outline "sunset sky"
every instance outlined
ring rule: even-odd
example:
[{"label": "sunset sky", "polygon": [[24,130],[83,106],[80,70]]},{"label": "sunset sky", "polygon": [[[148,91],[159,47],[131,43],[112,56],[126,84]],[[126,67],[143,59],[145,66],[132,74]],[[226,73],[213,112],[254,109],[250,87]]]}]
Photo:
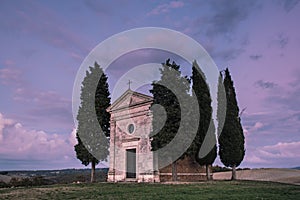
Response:
[{"label": "sunset sky", "polygon": [[[79,1],[66,0],[62,1],[2,0],[0,5],[0,170],[80,168],[84,167],[76,157],[73,146],[76,144],[74,124],[72,113],[72,92],[76,74],[83,60],[96,45],[114,34],[134,28],[147,27],[159,27],[171,29],[184,33],[200,43],[211,56],[220,70],[229,68],[234,82],[240,109],[247,108],[241,117],[246,141],[246,155],[240,167],[258,168],[263,167],[283,167],[287,168],[300,166],[300,0],[233,1],[229,0],[171,1],[133,1],[129,0],[119,1]],[[163,52],[151,50],[145,50],[126,55],[116,61],[107,71],[111,93],[116,93],[112,100],[128,88],[125,84],[121,91],[113,89],[118,79],[134,66],[146,63],[162,63],[169,57],[176,60],[176,56]],[[183,73],[190,73],[191,65],[178,61],[181,65]],[[221,164],[218,159],[215,164]]]}]

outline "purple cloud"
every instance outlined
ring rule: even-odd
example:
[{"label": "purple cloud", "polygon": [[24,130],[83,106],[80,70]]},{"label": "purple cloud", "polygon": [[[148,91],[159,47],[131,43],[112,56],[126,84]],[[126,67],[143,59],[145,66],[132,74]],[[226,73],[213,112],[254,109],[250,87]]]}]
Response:
[{"label": "purple cloud", "polygon": [[[182,22],[178,30],[188,30],[188,33],[198,40],[210,54],[214,59],[224,61],[230,61],[235,59],[242,55],[249,43],[249,36],[245,33],[241,33],[237,34],[237,30],[239,30],[242,24],[246,22],[251,14],[258,9],[258,5],[257,1],[235,1],[226,0],[222,1],[210,1],[200,4],[196,2],[190,3],[194,6],[200,9],[197,17],[191,17],[183,19],[184,24]],[[209,12],[202,15],[201,9],[205,6],[209,8]]]},{"label": "purple cloud", "polygon": [[276,34],[274,38],[270,41],[269,46],[275,46],[280,48],[281,49],[285,48],[288,45],[289,41],[289,37],[284,33],[278,33],[280,34]]},{"label": "purple cloud", "polygon": [[280,89],[280,88],[269,95],[266,99],[267,102],[270,103],[274,104],[281,108],[282,110],[287,109],[291,111],[300,111],[300,104],[299,106],[300,98],[300,80],[298,76],[298,79],[292,82],[285,88]]},{"label": "purple cloud", "polygon": [[300,0],[281,0],[279,1],[280,5],[282,5],[286,12],[290,12],[299,2]]},{"label": "purple cloud", "polygon": [[[173,54],[173,53],[160,50],[150,49],[145,49],[143,50],[139,50],[130,52],[124,55],[123,55],[117,59],[108,67],[106,72],[108,76],[109,86],[111,91],[113,91],[116,81],[123,75],[131,69],[136,66],[147,63],[158,63],[160,64],[164,62],[169,58],[174,61],[178,64],[182,64],[181,67],[182,72],[186,75],[190,75],[191,71],[191,65],[186,62],[180,57],[177,55]],[[125,89],[128,86],[124,86]],[[150,91],[144,91],[147,93]],[[146,68],[145,71],[147,71]]]},{"label": "purple cloud", "polygon": [[256,6],[256,1],[238,1],[225,0],[221,1],[210,1],[210,5],[212,10],[212,13],[215,13],[210,17],[206,19],[206,20],[209,25],[207,30],[207,34],[210,36],[214,36],[214,35],[230,33],[232,34],[235,29],[240,25],[240,23],[246,19]]},{"label": "purple cloud", "polygon": [[249,59],[256,60],[254,61],[261,59],[263,56],[260,54],[256,54],[248,56],[251,58]]},{"label": "purple cloud", "polygon": [[[83,38],[75,33],[75,32],[68,29],[68,25],[51,10],[35,1],[28,1],[26,2],[18,2],[18,4],[7,4],[1,9],[0,16],[3,20],[1,20],[0,24],[8,31],[27,37],[32,35],[44,42],[54,47],[65,50],[69,52],[76,52],[85,55],[89,50],[86,45]],[[6,12],[13,12],[13,16],[12,14]]]},{"label": "purple cloud", "polygon": [[228,47],[228,48],[220,50],[216,49],[214,49],[210,52],[213,58],[219,59],[226,60],[226,61],[235,59],[239,56],[245,51],[244,48],[240,47],[241,48],[236,48]]},{"label": "purple cloud", "polygon": [[[21,120],[24,121],[34,123],[36,128],[43,128],[49,130],[59,130],[63,129],[64,130],[68,129],[73,126],[73,119],[71,105],[72,104],[71,99],[67,99],[63,97],[56,92],[52,91],[45,91],[47,92],[35,90],[31,88],[24,88],[18,87],[15,91],[13,99],[20,104],[24,105],[24,104],[28,105],[23,110],[27,116]],[[19,121],[22,119],[18,117]],[[54,128],[53,124],[56,124]]]},{"label": "purple cloud", "polygon": [[153,9],[148,13],[146,14],[149,16],[153,15],[157,15],[164,14],[170,12],[170,10],[183,7],[184,5],[185,4],[181,1],[171,1],[171,2],[163,4],[158,5],[158,6]]},{"label": "purple cloud", "polygon": [[255,81],[255,86],[265,89],[271,89],[277,86],[278,85],[272,82],[260,80],[259,79],[256,83]]},{"label": "purple cloud", "polygon": [[21,84],[20,79],[21,75],[21,71],[15,68],[4,68],[0,69],[0,83],[6,85],[19,85]]},{"label": "purple cloud", "polygon": [[111,11],[112,13],[112,8],[110,4],[106,1],[99,1],[89,0],[85,0],[84,3],[86,7],[87,5],[87,8],[101,16],[107,15],[106,16],[110,14]]},{"label": "purple cloud", "polygon": [[288,44],[289,40],[289,39],[285,34],[281,33],[276,37],[278,38],[274,41],[281,47],[279,48],[283,48]]}]

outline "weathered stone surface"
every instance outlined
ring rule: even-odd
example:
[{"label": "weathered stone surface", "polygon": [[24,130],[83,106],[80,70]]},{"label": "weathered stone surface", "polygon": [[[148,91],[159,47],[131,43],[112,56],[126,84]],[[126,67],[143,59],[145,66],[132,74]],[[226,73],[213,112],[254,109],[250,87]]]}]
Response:
[{"label": "weathered stone surface", "polygon": [[[152,97],[128,90],[107,109],[111,114],[111,123],[110,146],[110,158],[108,178],[108,182],[127,181],[126,169],[128,164],[126,156],[126,150],[131,149],[136,149],[136,176],[135,181],[142,182],[158,182],[159,178],[153,169],[153,154],[151,151],[151,144],[149,139],[149,135],[151,130],[151,115],[149,115],[149,111],[152,101]],[[132,133],[130,133],[129,126],[134,126],[133,130],[131,129]],[[131,177],[129,181],[133,181]]]}]

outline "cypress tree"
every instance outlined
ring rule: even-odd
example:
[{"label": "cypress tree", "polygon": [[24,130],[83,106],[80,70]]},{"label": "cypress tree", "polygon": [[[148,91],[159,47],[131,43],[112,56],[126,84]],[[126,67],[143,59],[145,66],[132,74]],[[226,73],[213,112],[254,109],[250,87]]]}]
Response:
[{"label": "cypress tree", "polygon": [[223,81],[223,77],[221,72],[220,71],[218,82],[217,100],[218,104],[217,105],[217,117],[218,125],[217,136],[219,137],[222,131],[224,125],[226,114],[226,105],[227,107],[226,100],[226,95],[224,86]]},{"label": "cypress tree", "polygon": [[226,94],[227,103],[226,110],[226,114],[225,121],[223,129],[219,138],[219,152],[220,158],[223,164],[227,167],[232,167],[232,180],[236,180],[236,167],[238,167],[244,158],[245,152],[244,146],[245,140],[240,120],[239,114],[239,110],[236,98],[235,88],[229,72],[228,67],[225,71],[224,85]]},{"label": "cypress tree", "polygon": [[[206,166],[206,172],[207,180],[211,180],[210,172],[210,168],[214,161],[217,155],[214,123],[212,121],[212,110],[210,93],[208,84],[207,84],[205,75],[204,74],[196,62],[194,61],[192,71],[192,84],[193,82],[192,88],[197,98],[199,107],[200,116],[199,125],[198,129],[197,134],[190,148],[189,149],[189,153],[193,155],[198,163]],[[206,156],[202,158],[199,158],[199,152],[202,145],[204,141],[204,139],[208,134],[212,134],[214,139],[210,142],[213,142],[212,148]],[[208,127],[211,125],[213,127]]]},{"label": "cypress tree", "polygon": [[[190,89],[190,80],[186,77],[181,76],[180,66],[174,62],[170,63],[170,58],[165,62],[167,63],[162,63],[162,68],[160,69],[161,77],[159,81],[152,83],[152,88],[150,91],[153,95],[153,105],[158,104],[164,108],[167,116],[164,126],[159,132],[154,135],[154,133],[151,133],[152,137],[151,146],[153,152],[163,147],[172,141],[172,140],[176,135],[180,126],[181,118],[181,114],[180,103],[177,97],[170,89],[165,86],[165,83],[171,83],[178,92],[176,92],[180,95],[184,95],[185,99],[190,97],[188,93]],[[151,109],[153,114],[153,118],[152,123],[153,131],[156,131],[159,126],[161,122],[161,113]],[[172,163],[172,173],[173,181],[177,181],[176,163],[178,159]],[[166,159],[170,159],[175,160],[171,157],[173,152],[166,152],[167,155],[163,155]],[[173,150],[176,151],[176,149]]]},{"label": "cypress tree", "polygon": [[81,103],[78,112],[77,116],[78,124],[76,135],[78,143],[74,146],[76,153],[77,158],[81,161],[83,165],[87,166],[91,162],[91,182],[95,182],[95,167],[99,162],[99,160],[106,160],[108,155],[108,146],[109,126],[110,114],[106,112],[106,108],[110,105],[110,100],[108,87],[107,78],[102,69],[96,62],[93,67],[89,67],[89,71],[86,71],[86,75],[82,83],[81,92],[81,97],[80,95]]}]

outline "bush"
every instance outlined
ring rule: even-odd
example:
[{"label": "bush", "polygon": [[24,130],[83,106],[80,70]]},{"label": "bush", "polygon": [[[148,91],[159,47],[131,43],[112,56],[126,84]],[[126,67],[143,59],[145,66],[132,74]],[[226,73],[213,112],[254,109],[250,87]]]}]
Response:
[{"label": "bush", "polygon": [[29,178],[25,177],[27,178],[17,178],[13,177],[10,182],[9,185],[15,187],[23,186],[27,187],[32,186],[32,182]]},{"label": "bush", "polygon": [[42,177],[43,176],[34,176],[36,177],[27,178],[29,177],[23,178],[19,178],[13,177],[10,181],[8,185],[9,186],[17,187],[22,186],[26,187],[35,186],[47,185],[51,183],[50,182]]},{"label": "bush", "polygon": [[[222,167],[217,165],[212,167],[212,171],[213,173],[218,172],[224,172],[231,171],[231,168],[226,167]],[[237,168],[237,171],[244,170],[250,170],[250,168]]]},{"label": "bush", "polygon": [[237,171],[244,170],[250,170],[250,168],[238,168]]},{"label": "bush", "polygon": [[0,188],[8,187],[10,186],[6,183],[2,181],[0,181]]},{"label": "bush", "polygon": [[231,169],[226,167],[222,167],[217,165],[212,167],[212,171],[213,173],[218,172],[222,172],[231,171]]}]

